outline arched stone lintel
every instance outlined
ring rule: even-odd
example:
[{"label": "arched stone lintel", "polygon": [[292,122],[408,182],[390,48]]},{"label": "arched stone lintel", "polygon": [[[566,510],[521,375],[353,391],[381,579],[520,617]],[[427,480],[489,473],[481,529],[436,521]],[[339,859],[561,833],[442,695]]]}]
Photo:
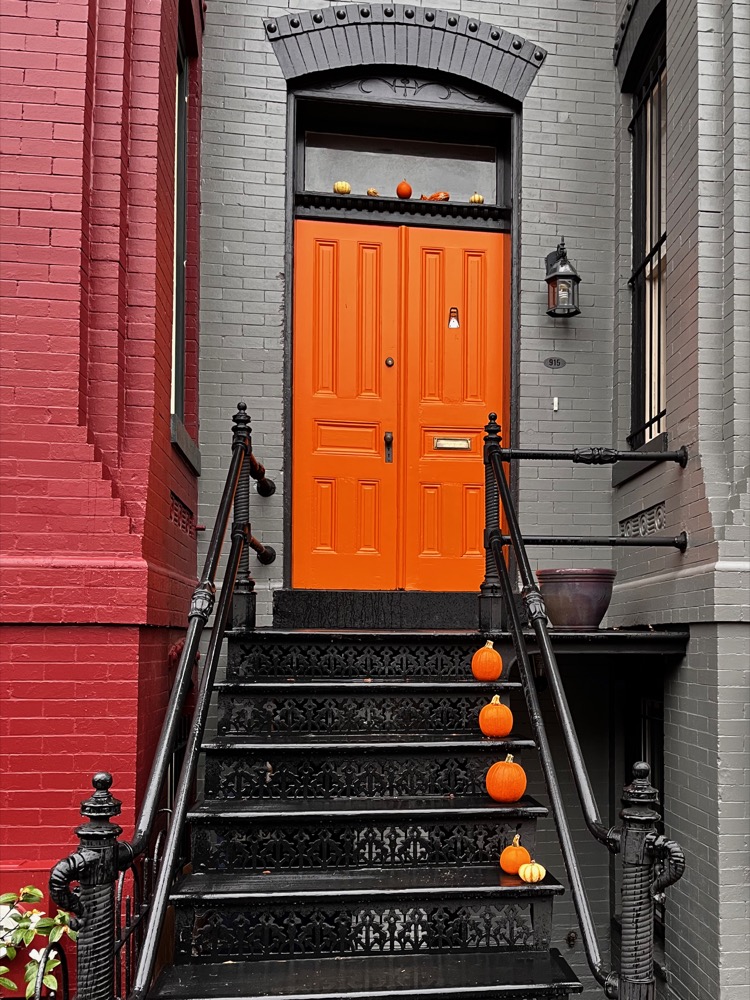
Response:
[{"label": "arched stone lintel", "polygon": [[465,79],[515,101],[522,102],[548,53],[536,44],[496,26],[455,12],[417,6],[361,3],[302,11],[282,17],[264,19],[265,31],[287,81],[294,81],[312,74],[363,67],[420,68]]}]

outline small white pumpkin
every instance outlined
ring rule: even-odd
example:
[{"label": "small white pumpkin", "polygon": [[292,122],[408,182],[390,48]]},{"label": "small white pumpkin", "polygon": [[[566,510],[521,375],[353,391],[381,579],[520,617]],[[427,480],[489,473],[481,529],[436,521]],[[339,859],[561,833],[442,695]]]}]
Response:
[{"label": "small white pumpkin", "polygon": [[347,195],[351,193],[351,186],[349,182],[340,180],[333,183],[333,189],[334,193],[341,195]]},{"label": "small white pumpkin", "polygon": [[518,874],[522,881],[528,883],[537,883],[543,880],[546,875],[546,870],[543,866],[532,859],[529,863],[523,864],[518,868]]},{"label": "small white pumpkin", "polygon": [[472,196],[470,197],[469,202],[472,204],[484,204],[484,196],[478,192],[474,192]]}]

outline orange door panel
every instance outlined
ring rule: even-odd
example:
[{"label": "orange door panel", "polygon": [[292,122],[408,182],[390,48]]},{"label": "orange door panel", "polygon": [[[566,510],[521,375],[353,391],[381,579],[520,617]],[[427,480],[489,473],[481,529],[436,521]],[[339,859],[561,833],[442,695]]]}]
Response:
[{"label": "orange door panel", "polygon": [[[490,408],[506,417],[509,316],[509,237],[502,234],[302,221],[295,228],[292,586],[313,589],[352,589],[477,590],[483,577],[483,428]],[[386,450],[385,434],[392,434],[392,446]]]},{"label": "orange door panel", "polygon": [[396,355],[398,332],[398,231],[391,228],[297,221],[295,233],[295,272],[292,547],[293,551],[292,585],[302,589],[394,589],[397,585],[397,548],[393,541],[397,504],[397,465],[385,462],[384,434],[396,431],[398,388],[396,371],[384,365],[385,357]]},{"label": "orange door panel", "polygon": [[406,357],[406,387],[402,429],[405,436],[404,511],[404,584],[407,589],[467,591],[477,590],[483,578],[484,470],[482,459],[483,429],[489,409],[504,413],[505,365],[509,309],[509,237],[502,234],[436,230],[409,229],[406,238],[404,317]]}]

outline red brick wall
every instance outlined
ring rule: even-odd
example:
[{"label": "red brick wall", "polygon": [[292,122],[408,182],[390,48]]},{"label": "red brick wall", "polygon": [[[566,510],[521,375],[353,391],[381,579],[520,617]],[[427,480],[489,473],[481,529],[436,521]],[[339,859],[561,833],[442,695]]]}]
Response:
[{"label": "red brick wall", "polygon": [[[184,625],[196,569],[195,535],[170,516],[173,492],[192,512],[197,510],[197,477],[170,442],[175,77],[178,11],[175,0],[22,1],[7,0],[0,29],[0,155],[2,381],[0,385],[0,606],[3,610],[2,676],[10,691],[2,699],[2,852],[5,860],[54,860],[69,848],[81,798],[87,796],[93,771],[112,770],[127,832],[149,766],[168,691],[167,651]],[[197,439],[197,259],[188,291],[189,388],[186,426]],[[197,246],[199,100],[192,106],[188,226],[191,246]],[[197,43],[191,81],[191,96],[199,99],[201,8],[188,2],[180,13]]]}]

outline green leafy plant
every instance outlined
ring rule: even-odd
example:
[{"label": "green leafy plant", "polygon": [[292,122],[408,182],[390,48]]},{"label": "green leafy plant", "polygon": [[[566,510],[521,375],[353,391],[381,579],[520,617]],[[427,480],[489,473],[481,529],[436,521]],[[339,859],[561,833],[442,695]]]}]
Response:
[{"label": "green leafy plant", "polygon": [[[47,916],[33,905],[43,900],[43,892],[34,886],[25,886],[17,892],[0,895],[0,962],[7,960],[11,963],[19,953],[28,958],[24,973],[27,999],[33,995],[45,946],[40,940],[40,947],[31,947],[40,939],[55,943],[66,935],[74,942],[78,936],[71,926],[71,915],[65,911],[58,911],[54,917]],[[58,986],[54,971],[60,964],[60,959],[50,956],[45,963],[43,983],[49,990],[57,990]],[[16,991],[18,986],[8,975],[10,967],[0,963],[0,986]]]}]

